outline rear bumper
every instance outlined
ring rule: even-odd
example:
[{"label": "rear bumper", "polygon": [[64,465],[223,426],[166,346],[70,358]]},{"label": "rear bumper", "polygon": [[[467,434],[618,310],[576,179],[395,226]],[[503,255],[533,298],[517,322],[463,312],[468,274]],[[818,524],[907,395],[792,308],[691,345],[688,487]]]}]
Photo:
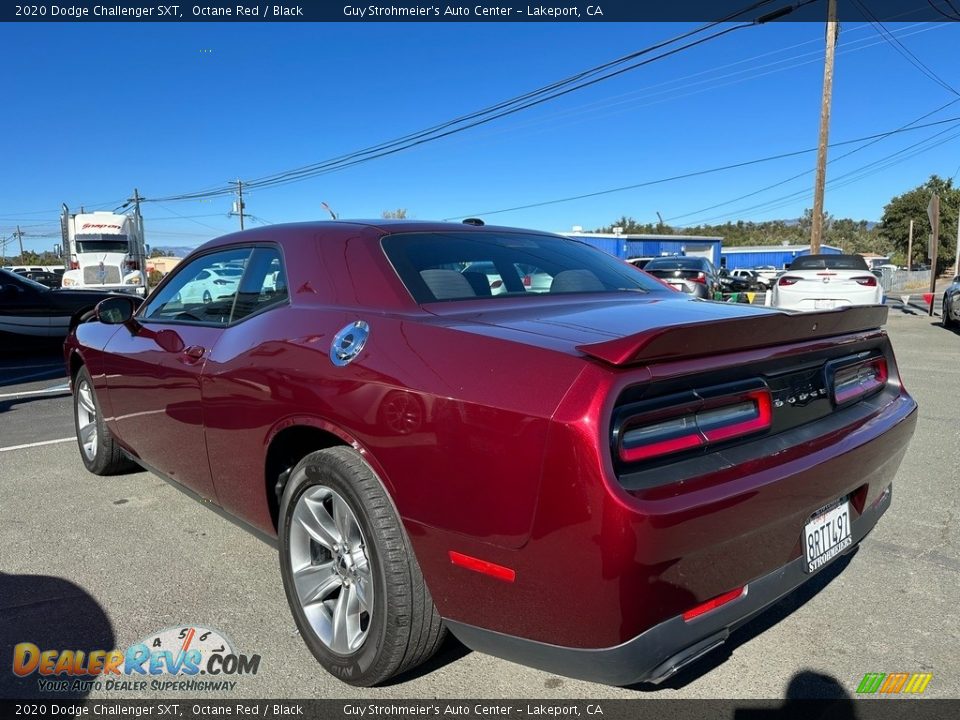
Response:
[{"label": "rear bumper", "polygon": [[[446,621],[448,628],[463,644],[472,649],[560,675],[611,685],[623,686],[641,682],[660,683],[689,663],[722,644],[735,629],[805,583],[819,572],[806,573],[802,557],[750,582],[741,597],[690,621],[684,621],[682,616],[673,616],[618,646],[594,649],[564,647],[513,636],[453,621]],[[893,488],[889,488],[851,524],[852,543],[842,555],[847,555],[855,549],[890,505]],[[824,567],[828,567],[841,556],[836,557]]]},{"label": "rear bumper", "polygon": [[[825,285],[816,292],[804,291],[796,291],[789,288],[778,287],[773,298],[773,306],[782,309],[788,309],[808,311],[838,308],[856,305],[874,305],[882,303],[882,291],[877,288],[865,288],[861,290],[839,294],[831,291],[829,285]],[[832,307],[818,307],[818,303],[823,303],[824,301],[833,303]]]}]

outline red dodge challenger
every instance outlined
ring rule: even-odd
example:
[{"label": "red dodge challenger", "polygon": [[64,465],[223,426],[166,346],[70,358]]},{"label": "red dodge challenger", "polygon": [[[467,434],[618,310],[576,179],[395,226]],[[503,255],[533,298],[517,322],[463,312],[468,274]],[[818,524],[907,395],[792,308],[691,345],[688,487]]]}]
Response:
[{"label": "red dodge challenger", "polygon": [[546,233],[471,224],[361,221],[275,225],[217,238],[188,256],[143,302],[121,296],[101,302],[94,321],[79,325],[65,343],[81,458],[89,471],[103,476],[137,466],[153,471],[276,543],[286,595],[303,639],[326,670],[352,685],[378,684],[427,660],[449,632],[473,649],[556,673],[615,685],[660,681],[724,641],[735,628],[856,547],[889,506],[893,479],[915,427],[917,406],[902,385],[879,305],[804,314],[699,300],[672,291],[637,269],[578,241]]}]

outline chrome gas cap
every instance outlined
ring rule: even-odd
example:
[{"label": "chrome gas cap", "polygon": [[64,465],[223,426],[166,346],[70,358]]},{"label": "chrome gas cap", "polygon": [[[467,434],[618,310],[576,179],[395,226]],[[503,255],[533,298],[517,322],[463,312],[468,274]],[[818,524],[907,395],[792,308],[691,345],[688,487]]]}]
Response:
[{"label": "chrome gas cap", "polygon": [[364,321],[360,320],[346,326],[335,335],[331,345],[330,358],[333,364],[340,367],[345,366],[352,362],[362,350],[366,343],[369,336],[369,325]]}]

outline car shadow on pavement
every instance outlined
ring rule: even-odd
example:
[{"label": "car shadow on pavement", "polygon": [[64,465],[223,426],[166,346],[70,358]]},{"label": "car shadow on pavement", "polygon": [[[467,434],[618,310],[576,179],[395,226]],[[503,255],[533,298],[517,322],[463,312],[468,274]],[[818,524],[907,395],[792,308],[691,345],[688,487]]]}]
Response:
[{"label": "car shadow on pavement", "polygon": [[470,654],[472,651],[457,640],[449,631],[447,636],[437,653],[426,662],[388,680],[377,687],[386,687],[403,684],[429,674]]},{"label": "car shadow on pavement", "polygon": [[[680,689],[718,667],[728,659],[736,649],[778,624],[826,588],[846,567],[859,551],[859,546],[823,569],[798,588],[737,629],[733,631],[724,644],[688,665],[659,685],[640,683],[629,687],[642,692],[650,692],[665,688]],[[828,697],[830,696],[813,694],[804,697]],[[802,687],[816,688],[808,683]]]},{"label": "car shadow on pavement", "polygon": [[[98,601],[82,588],[63,578],[40,575],[14,575],[0,572],[0,698],[17,699],[77,700],[88,697],[89,691],[73,681],[91,679],[91,676],[63,674],[45,677],[36,670],[21,677],[13,672],[15,647],[22,643],[30,643],[42,652],[48,650],[81,650],[87,657],[95,650],[108,651],[115,649],[115,635],[110,619]],[[40,690],[39,680],[66,681],[68,689],[56,692]],[[26,670],[33,662],[25,654]]]},{"label": "car shadow on pavement", "polygon": [[785,700],[779,705],[762,701],[735,708],[733,714],[733,720],[856,720],[858,716],[856,710],[856,702],[840,682],[832,676],[811,670],[804,670],[795,674],[790,680],[785,695]]},{"label": "car shadow on pavement", "polygon": [[45,344],[38,346],[34,344],[27,346],[18,345],[12,346],[6,344],[0,332],[0,388],[25,383],[42,382],[66,377],[66,370],[63,355],[62,342],[54,345]]},{"label": "car shadow on pavement", "polygon": [[956,335],[960,335],[960,326],[949,328],[944,328],[942,322],[936,321],[930,323],[931,326],[936,327],[942,330],[946,330],[951,333]]}]

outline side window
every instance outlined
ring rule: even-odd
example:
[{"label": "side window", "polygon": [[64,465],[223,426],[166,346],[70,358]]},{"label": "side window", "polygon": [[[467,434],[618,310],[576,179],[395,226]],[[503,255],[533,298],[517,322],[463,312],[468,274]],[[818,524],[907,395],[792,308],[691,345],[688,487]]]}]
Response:
[{"label": "side window", "polygon": [[288,297],[287,280],[282,258],[279,251],[274,248],[255,248],[240,284],[231,321],[237,321],[266,308],[287,302]]},{"label": "side window", "polygon": [[144,307],[139,316],[141,320],[171,321],[218,325],[226,325],[230,319],[238,287],[252,252],[249,248],[242,248],[210,253],[197,258],[174,271],[174,275],[157,295]]}]

